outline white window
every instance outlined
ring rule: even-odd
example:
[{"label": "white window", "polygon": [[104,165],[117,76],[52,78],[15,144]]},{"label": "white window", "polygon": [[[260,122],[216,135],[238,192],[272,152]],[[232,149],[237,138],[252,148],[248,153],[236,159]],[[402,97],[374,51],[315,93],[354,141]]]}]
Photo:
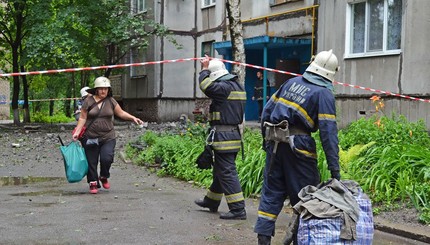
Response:
[{"label": "white window", "polygon": [[346,46],[346,57],[357,57],[381,55],[392,54],[396,54],[400,53],[402,20],[402,0],[365,0],[363,1],[356,1],[348,5],[348,16]]},{"label": "white window", "polygon": [[[140,63],[145,62],[145,56],[144,58],[145,53],[144,53],[143,49],[135,48],[131,48],[130,51],[130,63]],[[133,77],[138,77],[145,76],[146,74],[146,66],[130,66],[130,76]]]},{"label": "white window", "polygon": [[300,0],[270,0],[270,5],[275,5],[284,3],[291,2],[302,1]]},{"label": "white window", "polygon": [[145,0],[133,0],[131,1],[132,5],[132,13],[138,14],[139,13],[144,12],[146,11],[145,4]]},{"label": "white window", "polygon": [[204,57],[206,55],[213,57],[214,55],[213,45],[214,41],[210,41],[206,42],[203,42],[202,45],[202,57]]},{"label": "white window", "polygon": [[211,7],[209,6],[214,6],[216,4],[216,0],[201,0],[202,8]]}]

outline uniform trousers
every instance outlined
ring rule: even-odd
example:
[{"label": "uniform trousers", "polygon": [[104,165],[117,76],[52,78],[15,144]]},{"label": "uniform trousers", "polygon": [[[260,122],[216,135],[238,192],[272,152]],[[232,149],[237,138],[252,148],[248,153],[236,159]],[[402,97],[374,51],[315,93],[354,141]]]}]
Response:
[{"label": "uniform trousers", "polygon": [[299,202],[298,194],[301,189],[308,185],[312,185],[316,186],[320,181],[320,177],[317,163],[317,159],[306,156],[296,151],[293,151],[288,143],[279,143],[272,166],[270,161],[274,144],[272,141],[267,147],[266,162],[264,173],[264,179],[262,189],[262,195],[260,201],[258,212],[258,216],[254,230],[256,233],[267,236],[273,236],[275,231],[275,222],[284,205],[285,199],[289,196],[292,207]]},{"label": "uniform trousers", "polygon": [[245,208],[245,203],[241,187],[239,180],[235,162],[237,152],[229,153],[214,151],[215,159],[213,169],[213,180],[205,200],[211,203],[211,206],[218,207],[220,204],[223,193],[224,194],[229,208],[229,210],[234,210],[241,209]]}]

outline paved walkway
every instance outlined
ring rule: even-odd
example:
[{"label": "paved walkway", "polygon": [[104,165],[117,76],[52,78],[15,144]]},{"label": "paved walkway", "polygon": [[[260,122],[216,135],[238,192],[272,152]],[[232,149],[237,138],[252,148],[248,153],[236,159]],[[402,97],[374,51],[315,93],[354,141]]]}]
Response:
[{"label": "paved walkway", "polygon": [[[122,161],[118,154],[112,169],[111,190],[102,190],[96,195],[88,195],[88,187],[85,180],[79,183],[69,184],[64,178],[64,168],[58,145],[57,133],[37,132],[23,132],[23,130],[10,130],[1,137],[0,180],[0,244],[256,244],[256,236],[253,232],[259,200],[253,199],[246,199],[248,219],[244,221],[227,221],[219,219],[219,214],[208,213],[195,205],[192,201],[205,195],[205,190],[186,182],[171,178],[161,178],[150,170]],[[375,217],[375,244],[426,244],[390,235],[395,234],[430,243],[430,229],[421,229],[400,224],[393,224]],[[273,244],[281,244],[289,215],[286,210],[279,218]],[[138,135],[126,126],[120,126],[117,148],[118,153],[122,150],[125,144],[130,138],[121,136],[125,132]],[[59,125],[61,137],[67,141],[70,137],[70,129]],[[228,212],[224,199],[219,212]],[[22,146],[18,148],[12,148],[11,144],[18,141]],[[40,178],[22,178],[25,176],[35,176]]]}]

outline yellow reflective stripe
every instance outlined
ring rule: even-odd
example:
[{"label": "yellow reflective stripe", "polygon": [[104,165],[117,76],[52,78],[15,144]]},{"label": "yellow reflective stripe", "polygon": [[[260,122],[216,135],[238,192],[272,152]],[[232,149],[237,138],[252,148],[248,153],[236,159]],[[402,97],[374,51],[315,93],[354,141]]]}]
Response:
[{"label": "yellow reflective stripe", "polygon": [[317,158],[317,154],[304,150],[299,149],[295,148],[296,151],[308,157],[315,158],[315,159]]},{"label": "yellow reflective stripe", "polygon": [[221,119],[220,112],[211,112],[209,115],[209,120],[211,121],[215,120],[219,120]]},{"label": "yellow reflective stripe", "polygon": [[303,108],[299,105],[293,102],[285,100],[286,99],[275,97],[274,99],[276,103],[278,101],[284,104],[288,107],[290,107],[294,109],[304,117],[307,121],[310,127],[313,128],[315,124],[314,122]]},{"label": "yellow reflective stripe", "polygon": [[214,149],[215,150],[231,150],[240,149],[241,145],[241,141],[239,140],[232,140],[234,141],[229,141],[213,142],[212,146]]},{"label": "yellow reflective stripe", "polygon": [[336,120],[336,116],[332,114],[318,114],[319,121],[320,120],[325,120],[334,121]]},{"label": "yellow reflective stripe", "polygon": [[246,92],[240,91],[231,91],[230,95],[228,96],[227,100],[246,100]]},{"label": "yellow reflective stripe", "polygon": [[277,217],[277,215],[272,214],[261,211],[258,211],[258,217],[269,220],[276,221]]},{"label": "yellow reflective stripe", "polygon": [[204,92],[207,88],[207,87],[211,85],[212,83],[211,79],[208,77],[204,79],[200,84],[200,89]]},{"label": "yellow reflective stripe", "polygon": [[245,200],[244,199],[244,197],[242,192],[238,193],[224,196],[226,197],[227,204],[228,203],[233,203],[241,201]]},{"label": "yellow reflective stripe", "polygon": [[206,195],[209,198],[216,201],[221,201],[223,194],[224,193],[217,193],[211,192],[209,189]]}]

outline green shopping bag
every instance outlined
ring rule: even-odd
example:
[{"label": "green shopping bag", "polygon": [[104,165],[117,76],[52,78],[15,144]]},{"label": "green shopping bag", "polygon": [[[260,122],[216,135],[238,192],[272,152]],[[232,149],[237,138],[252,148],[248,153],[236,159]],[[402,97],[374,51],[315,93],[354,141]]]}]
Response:
[{"label": "green shopping bag", "polygon": [[61,143],[60,150],[63,156],[65,169],[66,177],[69,183],[80,182],[86,175],[88,171],[88,164],[84,149],[85,148],[81,147],[77,141],[72,141],[69,145],[64,145],[60,137],[58,136]]}]

